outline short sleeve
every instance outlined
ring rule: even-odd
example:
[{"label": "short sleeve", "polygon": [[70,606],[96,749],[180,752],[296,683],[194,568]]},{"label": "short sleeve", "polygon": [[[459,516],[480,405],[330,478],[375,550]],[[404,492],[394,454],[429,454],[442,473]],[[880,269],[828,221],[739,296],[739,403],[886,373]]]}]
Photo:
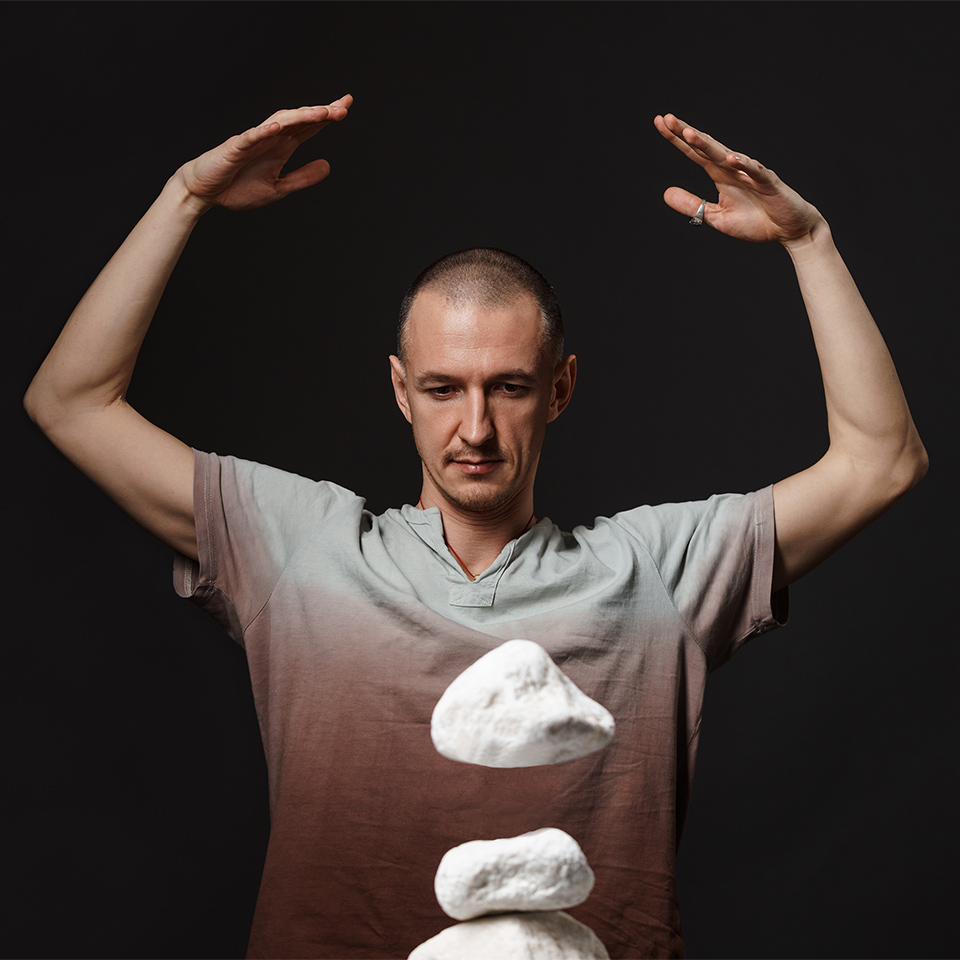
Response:
[{"label": "short sleeve", "polygon": [[178,554],[174,567],[174,586],[178,594],[193,600],[220,623],[232,638],[242,644],[245,629],[264,607],[285,568],[307,538],[322,536],[323,526],[335,512],[362,512],[363,501],[347,490],[327,482],[313,480],[250,461],[195,450],[194,504],[199,562]]},{"label": "short sleeve", "polygon": [[775,546],[775,524],[772,486],[753,493],[716,495],[704,501],[643,507],[617,515],[613,520],[636,536],[649,553],[678,614],[692,637],[705,653],[711,671],[724,663],[746,640],[787,622],[787,590],[771,595]]}]

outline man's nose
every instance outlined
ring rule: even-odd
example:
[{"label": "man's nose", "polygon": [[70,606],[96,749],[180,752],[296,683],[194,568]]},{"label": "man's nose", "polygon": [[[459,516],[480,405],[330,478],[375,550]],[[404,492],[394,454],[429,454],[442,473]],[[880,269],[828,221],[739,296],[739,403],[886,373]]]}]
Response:
[{"label": "man's nose", "polygon": [[471,446],[478,447],[492,439],[494,435],[493,423],[490,414],[488,399],[483,391],[468,393],[465,401],[464,414],[461,420],[459,434],[462,441]]}]

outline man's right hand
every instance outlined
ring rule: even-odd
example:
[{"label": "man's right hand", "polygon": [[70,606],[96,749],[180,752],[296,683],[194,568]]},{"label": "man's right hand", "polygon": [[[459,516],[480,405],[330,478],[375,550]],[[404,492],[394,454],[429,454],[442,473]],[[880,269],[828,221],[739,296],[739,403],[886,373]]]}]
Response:
[{"label": "man's right hand", "polygon": [[330,167],[326,159],[315,160],[291,172],[283,173],[283,168],[299,145],[313,136],[327,124],[343,119],[353,101],[352,96],[347,95],[328,105],[277,111],[261,124],[233,137],[182,166],[175,174],[187,192],[189,200],[202,212],[216,205],[235,210],[251,209],[267,205],[292,193],[317,183],[328,175]]}]

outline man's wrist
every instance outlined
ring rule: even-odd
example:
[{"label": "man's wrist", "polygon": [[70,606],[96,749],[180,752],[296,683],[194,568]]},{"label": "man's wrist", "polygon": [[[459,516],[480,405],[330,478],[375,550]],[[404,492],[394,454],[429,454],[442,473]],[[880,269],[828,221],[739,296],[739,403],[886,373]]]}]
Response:
[{"label": "man's wrist", "polygon": [[162,198],[177,208],[184,214],[195,221],[215,205],[202,200],[192,193],[187,187],[180,169],[168,179],[161,194]]},{"label": "man's wrist", "polygon": [[832,234],[828,222],[820,215],[808,232],[799,237],[780,241],[781,245],[786,249],[795,263],[810,257],[815,257],[833,248]]}]

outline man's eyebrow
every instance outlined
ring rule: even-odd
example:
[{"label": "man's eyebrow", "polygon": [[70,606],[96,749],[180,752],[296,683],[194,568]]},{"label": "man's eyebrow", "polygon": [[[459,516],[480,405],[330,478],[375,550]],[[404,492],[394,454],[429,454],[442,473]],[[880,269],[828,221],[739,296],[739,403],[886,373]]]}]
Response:
[{"label": "man's eyebrow", "polygon": [[[498,372],[488,379],[488,383],[509,382],[533,386],[537,384],[539,379],[536,372],[532,373],[523,369],[515,369]],[[415,378],[415,386],[424,387],[431,385],[444,385],[458,382],[462,379],[454,375],[442,372],[426,371]]]},{"label": "man's eyebrow", "polygon": [[422,387],[432,384],[446,384],[454,382],[457,379],[451,375],[438,372],[432,372],[428,371],[421,374],[414,379],[415,386]]},{"label": "man's eyebrow", "polygon": [[499,382],[513,382],[530,385],[535,385],[539,379],[536,372],[531,372],[521,369],[514,369],[516,370],[505,371],[496,375],[493,380]]}]

